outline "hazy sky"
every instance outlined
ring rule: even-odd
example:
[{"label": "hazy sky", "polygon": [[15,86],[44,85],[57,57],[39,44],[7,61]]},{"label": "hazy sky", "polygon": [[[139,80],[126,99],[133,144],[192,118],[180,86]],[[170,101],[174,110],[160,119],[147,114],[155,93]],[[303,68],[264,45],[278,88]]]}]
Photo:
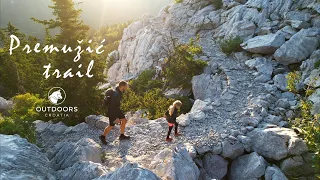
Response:
[{"label": "hazy sky", "polygon": [[173,2],[173,0],[77,0],[83,2],[80,6],[83,10],[83,16],[85,21],[89,22],[94,20],[95,18],[99,19],[101,24],[106,23],[106,22],[110,24],[132,20],[140,18],[143,14],[148,13],[155,15],[159,12],[162,7]]},{"label": "hazy sky", "polygon": [[[102,25],[120,23],[126,22],[132,20],[136,20],[140,18],[143,14],[149,13],[153,15],[157,15],[161,8],[173,2],[173,0],[74,0],[77,2],[82,2],[78,7],[83,10],[82,17],[85,23],[94,28],[98,28]],[[48,5],[51,5],[51,0],[0,0],[1,9],[0,10],[0,27],[5,27],[8,22],[12,23],[22,31],[31,35],[36,35],[43,31],[43,27],[33,22],[30,18],[33,17],[40,19],[49,19],[52,15],[52,10],[48,8]]]}]

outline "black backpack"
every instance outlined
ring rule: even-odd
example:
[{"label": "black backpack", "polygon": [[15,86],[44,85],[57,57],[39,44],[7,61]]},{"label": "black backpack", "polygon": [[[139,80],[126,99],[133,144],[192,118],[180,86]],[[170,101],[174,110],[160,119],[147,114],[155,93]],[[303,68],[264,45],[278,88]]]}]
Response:
[{"label": "black backpack", "polygon": [[112,95],[113,97],[114,91],[114,90],[110,88],[110,89],[107,90],[105,94],[105,96],[103,102],[103,107],[105,107],[108,111],[108,109],[110,102]]}]

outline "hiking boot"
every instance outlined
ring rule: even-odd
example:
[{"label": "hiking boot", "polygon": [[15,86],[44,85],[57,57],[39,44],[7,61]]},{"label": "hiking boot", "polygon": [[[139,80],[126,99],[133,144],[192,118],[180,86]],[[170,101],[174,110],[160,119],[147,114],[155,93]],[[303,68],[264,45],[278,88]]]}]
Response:
[{"label": "hiking boot", "polygon": [[129,140],[130,138],[130,136],[128,136],[121,134],[119,138],[121,140]]},{"label": "hiking boot", "polygon": [[169,137],[170,138],[166,138],[167,143],[168,142],[172,142],[173,140],[173,139]]},{"label": "hiking boot", "polygon": [[108,144],[107,143],[105,139],[105,136],[101,135],[100,134],[99,138],[104,145]]},{"label": "hiking boot", "polygon": [[175,133],[176,138],[177,136],[181,136],[183,134],[177,133]]}]

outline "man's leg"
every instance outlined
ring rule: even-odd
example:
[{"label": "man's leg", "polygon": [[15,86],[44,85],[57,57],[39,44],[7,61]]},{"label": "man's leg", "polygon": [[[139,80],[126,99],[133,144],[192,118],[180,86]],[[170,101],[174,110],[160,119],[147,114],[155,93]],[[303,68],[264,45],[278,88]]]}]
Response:
[{"label": "man's leg", "polygon": [[106,137],[114,127],[115,126],[110,126],[110,125],[104,129],[103,137],[104,135]]},{"label": "man's leg", "polygon": [[130,136],[128,136],[124,135],[127,121],[127,119],[123,118],[124,119],[120,119],[121,123],[120,128],[120,132],[121,134],[119,138],[120,140],[129,139],[130,139]]},{"label": "man's leg", "polygon": [[106,145],[107,144],[106,139],[106,137],[110,132],[113,128],[115,126],[109,126],[105,128],[104,131],[103,135],[100,135],[99,137],[102,143]]},{"label": "man's leg", "polygon": [[114,122],[115,118],[110,118],[109,116],[109,126],[104,129],[103,135],[100,135],[99,137],[103,144],[107,144],[106,139],[106,137],[114,127],[115,126]]},{"label": "man's leg", "polygon": [[120,133],[123,134],[124,134],[127,121],[126,119],[120,119],[121,123],[120,128]]}]

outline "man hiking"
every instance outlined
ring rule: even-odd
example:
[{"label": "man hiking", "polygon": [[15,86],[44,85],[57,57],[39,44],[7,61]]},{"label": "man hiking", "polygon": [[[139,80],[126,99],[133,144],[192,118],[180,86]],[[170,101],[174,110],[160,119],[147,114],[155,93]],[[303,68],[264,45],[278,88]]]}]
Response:
[{"label": "man hiking", "polygon": [[129,138],[131,137],[124,135],[124,133],[127,121],[124,114],[120,108],[123,92],[128,89],[128,83],[125,81],[121,81],[115,89],[116,90],[110,89],[106,92],[106,96],[104,102],[107,107],[108,111],[107,115],[109,118],[109,126],[104,129],[104,133],[99,137],[103,144],[107,144],[106,139],[106,137],[113,128],[114,128],[115,124],[120,124],[120,132],[121,134],[119,138],[121,140],[131,139]]}]

